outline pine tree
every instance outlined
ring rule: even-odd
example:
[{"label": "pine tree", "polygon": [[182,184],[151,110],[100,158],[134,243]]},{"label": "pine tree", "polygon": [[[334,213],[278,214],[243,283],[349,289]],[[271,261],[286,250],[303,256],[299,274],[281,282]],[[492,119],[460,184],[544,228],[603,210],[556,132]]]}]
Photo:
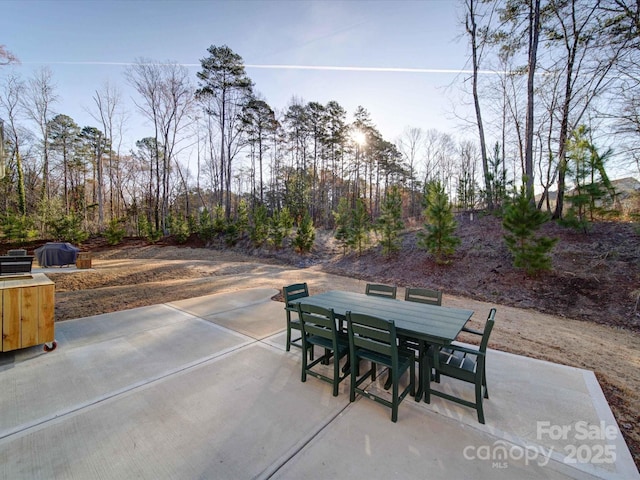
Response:
[{"label": "pine tree", "polygon": [[364,201],[361,197],[356,200],[355,208],[352,213],[350,225],[348,231],[348,245],[357,251],[358,255],[362,253],[364,246],[368,243],[371,226],[370,218]]},{"label": "pine tree", "polygon": [[277,249],[281,248],[285,238],[288,236],[290,230],[289,227],[291,221],[291,217],[287,208],[286,207],[281,210],[275,210],[268,223],[268,234],[270,243]]},{"label": "pine tree", "polygon": [[254,246],[258,247],[264,244],[268,237],[268,228],[269,222],[267,210],[264,205],[259,205],[255,210],[253,214],[253,221],[249,228],[249,235]]},{"label": "pine tree", "polygon": [[343,254],[346,254],[346,251],[349,245],[349,228],[351,224],[351,218],[352,212],[348,205],[348,201],[346,197],[341,197],[337,207],[337,211],[333,212],[336,229],[335,230],[334,237],[343,249]]},{"label": "pine tree", "polygon": [[404,224],[402,220],[402,199],[398,188],[395,185],[387,195],[381,206],[381,214],[377,222],[376,226],[382,237],[380,242],[385,255],[389,255],[394,252],[398,251],[400,247],[399,235],[400,231],[404,228]]},{"label": "pine tree", "polygon": [[558,239],[536,236],[536,231],[551,218],[548,214],[537,209],[533,201],[532,194],[527,192],[524,183],[512,200],[506,206],[503,219],[503,228],[509,232],[504,234],[504,240],[513,256],[513,267],[524,269],[527,275],[532,275],[551,268],[551,259],[548,255]]},{"label": "pine tree", "polygon": [[237,235],[240,237],[246,233],[248,229],[249,223],[249,212],[248,205],[245,199],[241,199],[238,204],[237,211],[237,216],[235,224],[237,228]]},{"label": "pine tree", "polygon": [[605,164],[612,153],[611,149],[600,155],[596,147],[589,139],[589,130],[582,124],[572,134],[567,143],[567,173],[573,176],[575,187],[574,192],[566,197],[566,201],[571,205],[561,223],[586,233],[596,216],[609,216],[612,212],[605,207],[612,205],[615,198],[615,192],[606,172]]},{"label": "pine tree", "polygon": [[460,239],[454,235],[457,225],[452,212],[451,205],[442,185],[440,181],[430,183],[427,187],[427,192],[425,200],[426,207],[424,214],[426,221],[424,225],[425,231],[418,233],[418,246],[425,249],[435,257],[437,263],[448,263],[447,257],[451,256],[460,242]]},{"label": "pine tree", "polygon": [[298,227],[296,235],[293,241],[293,244],[297,251],[301,253],[305,253],[311,251],[315,240],[315,230],[312,219],[308,212],[304,216]]}]

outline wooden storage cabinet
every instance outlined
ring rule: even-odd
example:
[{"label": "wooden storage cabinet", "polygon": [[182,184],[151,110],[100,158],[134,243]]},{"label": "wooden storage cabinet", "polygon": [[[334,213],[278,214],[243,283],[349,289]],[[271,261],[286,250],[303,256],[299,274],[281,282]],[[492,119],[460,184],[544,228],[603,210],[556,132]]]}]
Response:
[{"label": "wooden storage cabinet", "polygon": [[46,343],[54,342],[54,330],[55,284],[43,274],[37,273],[28,277],[5,279],[0,279],[0,300],[2,327],[2,338],[1,351],[4,352]]},{"label": "wooden storage cabinet", "polygon": [[91,269],[92,267],[92,257],[90,252],[79,252],[76,261],[76,268],[79,269]]}]

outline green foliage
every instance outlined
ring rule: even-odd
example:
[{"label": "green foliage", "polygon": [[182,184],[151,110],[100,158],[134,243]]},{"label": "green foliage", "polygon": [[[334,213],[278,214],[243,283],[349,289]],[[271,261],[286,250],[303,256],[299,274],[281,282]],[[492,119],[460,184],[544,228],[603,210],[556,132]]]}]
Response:
[{"label": "green foliage", "polygon": [[208,241],[213,239],[215,235],[213,223],[211,215],[208,209],[204,208],[200,213],[198,221],[198,228],[197,232],[199,237],[204,241]]},{"label": "green foliage", "polygon": [[221,205],[219,205],[215,208],[213,221],[212,225],[214,235],[221,235],[226,232],[227,224],[224,207]]},{"label": "green foliage", "polygon": [[452,211],[451,204],[442,184],[439,182],[432,182],[427,186],[425,200],[426,207],[424,213],[426,221],[424,225],[424,231],[418,232],[418,246],[425,249],[434,256],[437,263],[449,263],[448,257],[452,256],[461,240],[454,233],[457,227]]},{"label": "green foliage", "polygon": [[51,218],[47,223],[47,229],[55,240],[73,243],[81,243],[89,237],[88,233],[82,229],[82,219],[80,216],[70,213],[71,214],[61,215]]},{"label": "green foliage", "polygon": [[277,249],[281,248],[285,238],[287,237],[290,231],[291,217],[287,208],[286,207],[281,210],[276,210],[270,219],[268,225],[269,242]]},{"label": "green foliage", "polygon": [[248,205],[245,199],[241,199],[238,204],[237,216],[235,224],[237,228],[237,235],[241,236],[247,233],[249,225],[249,210]]},{"label": "green foliage", "polygon": [[108,226],[104,233],[104,234],[107,239],[108,244],[113,246],[119,244],[123,239],[126,232],[124,226],[124,219],[112,218],[109,222]]},{"label": "green foliage", "polygon": [[[294,225],[294,218],[291,213],[288,207],[286,206],[281,209],[279,214],[280,216],[280,222],[287,235],[288,235]],[[303,214],[299,217],[302,218]],[[306,214],[306,211],[303,213]]]},{"label": "green foliage", "polygon": [[260,205],[253,211],[253,220],[249,228],[249,235],[252,242],[256,247],[262,246],[267,239],[269,234],[269,221],[266,206]]},{"label": "green foliage", "polygon": [[3,237],[11,241],[16,241],[23,242],[28,241],[37,237],[38,233],[31,218],[21,215],[7,214],[6,216],[0,217],[0,229]]},{"label": "green foliage", "polygon": [[376,223],[376,228],[381,236],[381,243],[384,255],[389,255],[394,252],[398,251],[400,247],[400,239],[399,234],[404,227],[402,219],[402,199],[398,188],[395,185],[387,195],[381,206],[381,214]]},{"label": "green foliage", "polygon": [[285,182],[285,188],[283,201],[285,206],[289,208],[291,213],[294,218],[302,218],[307,209],[311,193],[311,182],[306,173],[301,171],[291,171]]},{"label": "green foliage", "polygon": [[476,204],[476,200],[477,182],[474,180],[469,172],[463,172],[463,173],[458,180],[457,193],[457,199],[458,207],[463,210],[471,210],[475,208]]},{"label": "green foliage", "polygon": [[229,222],[226,229],[225,236],[225,242],[227,246],[234,246],[238,242],[239,236],[239,230],[237,222]]},{"label": "green foliage", "polygon": [[355,209],[352,212],[351,221],[348,230],[348,238],[347,242],[349,246],[357,251],[359,256],[362,252],[364,247],[368,244],[369,238],[369,233],[371,229],[371,224],[370,217],[363,199],[357,198]]},{"label": "green foliage", "polygon": [[190,234],[191,233],[196,233],[196,235],[199,231],[199,218],[192,214],[190,214],[187,218],[187,222]]},{"label": "green foliage", "polygon": [[345,197],[341,197],[337,207],[337,211],[333,212],[335,224],[335,230],[334,237],[343,248],[343,254],[345,254],[348,247],[349,232],[349,228],[351,224],[351,210]]},{"label": "green foliage", "polygon": [[531,193],[527,193],[525,184],[523,184],[512,200],[507,203],[503,219],[503,227],[508,233],[503,234],[505,242],[512,255],[515,268],[523,268],[528,276],[551,268],[551,260],[549,253],[558,240],[536,235],[536,231],[550,219],[548,213],[538,210],[535,205]]},{"label": "green foliage", "polygon": [[582,124],[572,134],[567,143],[567,173],[572,177],[575,187],[573,193],[565,197],[570,206],[560,223],[564,225],[586,233],[596,217],[610,217],[613,213],[611,209],[615,196],[615,192],[606,172],[605,164],[612,153],[611,148],[601,156],[589,138],[589,130]]},{"label": "green foliage", "polygon": [[293,240],[293,245],[298,252],[303,253],[310,252],[313,247],[315,239],[315,228],[311,217],[307,211],[302,219],[298,227],[296,235]]},{"label": "green foliage", "polygon": [[[490,186],[490,192],[482,190],[481,194],[487,204],[492,204],[494,208],[494,212],[501,212],[504,203],[508,197],[507,193],[507,189],[510,182],[507,181],[505,164],[501,154],[500,144],[497,141],[494,146],[493,155],[487,158],[489,169],[489,175],[488,179]],[[489,193],[492,195],[489,199]]]},{"label": "green foliage", "polygon": [[190,235],[190,232],[188,222],[181,216],[175,216],[171,215],[168,220],[170,233],[175,237],[176,241],[180,244],[186,243]]},{"label": "green foliage", "polygon": [[146,215],[140,215],[138,219],[138,228],[139,236],[151,243],[157,242],[162,236],[162,232],[159,230],[154,230],[153,225],[149,221]]}]

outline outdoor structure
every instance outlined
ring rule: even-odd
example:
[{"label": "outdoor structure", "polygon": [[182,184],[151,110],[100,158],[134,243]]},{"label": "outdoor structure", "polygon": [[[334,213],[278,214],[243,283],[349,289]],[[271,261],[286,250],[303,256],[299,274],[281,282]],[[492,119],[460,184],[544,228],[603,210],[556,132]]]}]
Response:
[{"label": "outdoor structure", "polygon": [[71,265],[75,264],[80,249],[68,243],[49,242],[35,250],[35,252],[38,262],[41,267],[60,266]]},{"label": "outdoor structure", "polygon": [[0,280],[0,317],[2,321],[2,332],[1,351],[5,352],[47,343],[54,342],[54,283],[42,273],[37,273],[22,277],[13,277]]}]

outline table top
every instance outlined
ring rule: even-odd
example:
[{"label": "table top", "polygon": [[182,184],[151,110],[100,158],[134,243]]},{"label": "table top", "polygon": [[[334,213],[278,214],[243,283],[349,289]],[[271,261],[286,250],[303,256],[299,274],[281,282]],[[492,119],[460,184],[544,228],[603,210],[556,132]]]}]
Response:
[{"label": "table top", "polygon": [[47,285],[54,285],[54,282],[48,278],[44,273],[30,273],[28,274],[19,274],[0,277],[0,290],[16,288],[37,287]]},{"label": "table top", "polygon": [[438,306],[414,302],[391,299],[358,293],[342,291],[329,291],[324,293],[301,298],[291,302],[309,304],[333,309],[336,316],[343,317],[349,311],[370,315],[394,321],[398,333],[430,343],[449,344],[455,339],[474,312],[470,310]]}]

